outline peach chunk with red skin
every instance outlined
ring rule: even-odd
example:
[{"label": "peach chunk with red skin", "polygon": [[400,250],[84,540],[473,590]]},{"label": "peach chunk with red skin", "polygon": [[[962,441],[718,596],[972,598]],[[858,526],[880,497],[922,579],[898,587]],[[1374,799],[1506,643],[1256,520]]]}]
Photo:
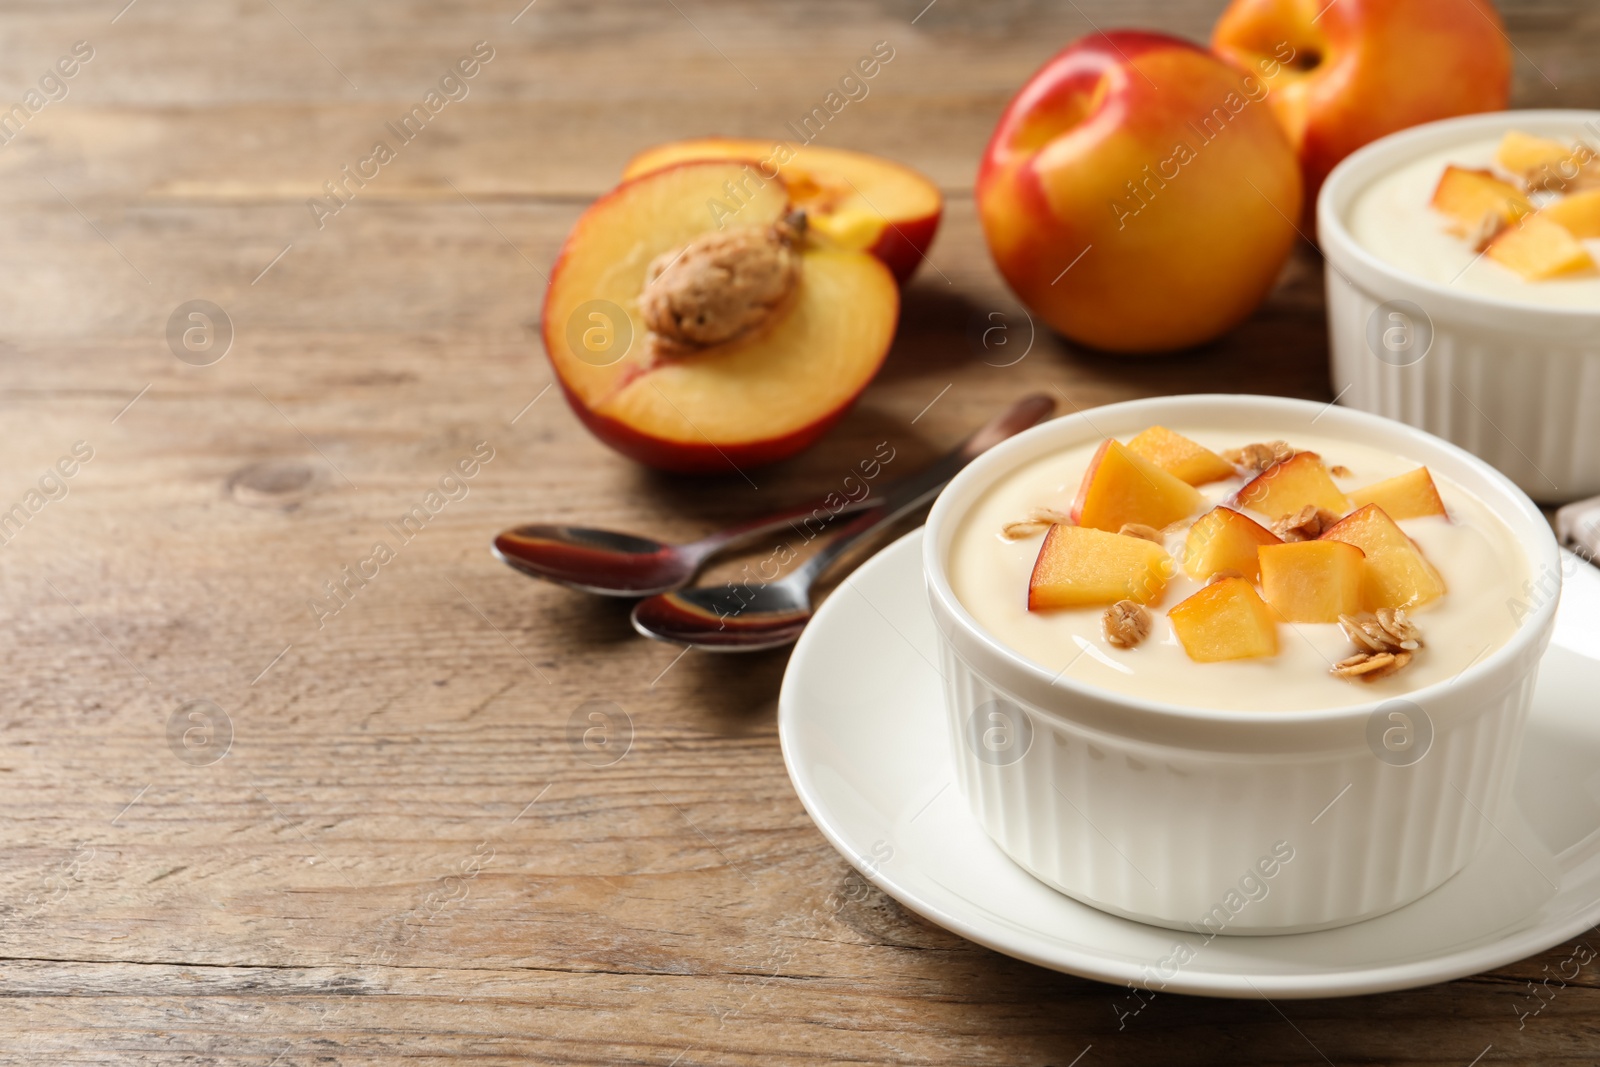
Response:
[{"label": "peach chunk with red skin", "polygon": [[1310,452],[1301,452],[1268,468],[1234,494],[1230,503],[1262,514],[1275,521],[1311,505],[1341,515],[1350,509],[1349,502],[1333,481],[1320,456]]},{"label": "peach chunk with red skin", "polygon": [[1464,233],[1474,231],[1486,216],[1492,215],[1508,226],[1533,211],[1534,205],[1517,187],[1495,176],[1492,172],[1449,165],[1441,176],[1430,202],[1432,207],[1450,217],[1456,229]]},{"label": "peach chunk with red skin", "polygon": [[1102,443],[1087,468],[1071,511],[1071,517],[1080,526],[1115,532],[1130,522],[1159,529],[1194,513],[1205,501],[1195,488],[1112,438]]},{"label": "peach chunk with red skin", "polygon": [[1157,424],[1148,428],[1129,440],[1127,446],[1129,450],[1149,460],[1186,483],[1196,486],[1235,476],[1234,466],[1214,452],[1183,436]]},{"label": "peach chunk with red skin", "polygon": [[1419,548],[1379,505],[1369,504],[1356,510],[1322,534],[1320,539],[1342,541],[1361,549],[1366,556],[1362,586],[1362,608],[1374,611],[1381,608],[1417,608],[1442,596],[1447,590],[1443,579]]},{"label": "peach chunk with red skin", "polygon": [[1444,517],[1448,514],[1429,471],[1425,466],[1351,491],[1347,494],[1352,505],[1358,507],[1377,503],[1392,519],[1400,520],[1433,515]]},{"label": "peach chunk with red skin", "polygon": [[1111,604],[1126,599],[1145,604],[1158,601],[1176,567],[1162,547],[1148,540],[1094,529],[1058,524],[1049,529],[1036,560],[1029,582],[1028,607],[1030,611]]},{"label": "peach chunk with red skin", "polygon": [[1240,578],[1227,578],[1210,584],[1171,609],[1168,614],[1175,633],[1190,658],[1198,663],[1275,656],[1278,650],[1276,623],[1271,610],[1248,581]]},{"label": "peach chunk with red skin", "polygon": [[1525,219],[1515,228],[1504,230],[1489,243],[1486,253],[1489,258],[1521,275],[1526,280],[1536,282],[1593,269],[1596,265],[1584,244],[1564,226],[1540,212]]},{"label": "peach chunk with red skin", "polygon": [[1353,615],[1361,610],[1365,554],[1356,546],[1340,541],[1312,540],[1262,546],[1259,550],[1261,589],[1266,602],[1287,622],[1336,623],[1342,615]]},{"label": "peach chunk with red skin", "polygon": [[1253,582],[1259,575],[1258,549],[1262,546],[1282,543],[1279,537],[1241,513],[1225,507],[1217,507],[1204,515],[1191,526],[1186,538],[1184,556],[1184,570],[1193,579],[1204,581],[1219,572],[1232,571]]}]

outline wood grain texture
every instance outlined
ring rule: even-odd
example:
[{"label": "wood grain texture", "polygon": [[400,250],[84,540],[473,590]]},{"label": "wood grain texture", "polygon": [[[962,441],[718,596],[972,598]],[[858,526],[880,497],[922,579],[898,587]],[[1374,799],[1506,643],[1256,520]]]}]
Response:
[{"label": "wood grain texture", "polygon": [[[528,519],[572,520],[683,537],[830,489],[877,441],[891,440],[909,468],[1027,389],[1053,390],[1081,408],[1138,395],[1221,389],[1329,398],[1319,261],[1302,249],[1267,305],[1236,333],[1199,353],[1133,362],[1098,359],[1044,333],[1014,367],[989,366],[970,329],[997,311],[1019,338],[1026,325],[987,260],[970,197],[976,157],[1008,95],[1059,46],[1095,25],[1138,24],[1203,37],[1221,1],[762,4],[721,0],[331,5],[299,0],[18,0],[0,13],[0,101],[18,100],[75,40],[92,41],[96,56],[0,153],[0,509],[9,508],[80,440],[94,455],[0,550],[5,635],[0,686],[0,1063],[63,1064],[559,1063],[1298,1064],[1600,1063],[1600,974],[1592,966],[1519,1027],[1529,990],[1572,946],[1466,981],[1401,994],[1280,1005],[1161,996],[1119,1029],[1118,989],[1030,967],[945,934],[863,883],[812,827],[785,778],[773,720],[785,653],[722,660],[637,640],[621,607],[526,581],[489,558],[490,535]],[[838,429],[812,452],[770,470],[695,481],[644,472],[591,440],[552,389],[535,337],[544,275],[568,226],[638,148],[702,132],[775,137],[878,39],[897,49],[869,96],[840,114],[826,142],[899,157],[933,175],[950,198],[944,230],[907,298],[903,327],[885,371]],[[1520,105],[1596,106],[1600,9],[1577,0],[1508,3]],[[496,49],[479,78],[321,230],[304,204],[480,39]],[[315,602],[481,441],[494,456],[452,501],[333,614]],[[220,304],[235,326],[231,351],[210,367],[175,360],[164,338],[169,315],[192,298]],[[627,756],[596,768],[571,741],[569,720],[587,700],[614,701],[632,720]],[[203,767],[180,759],[168,741],[174,715],[199,700],[222,710],[233,734],[228,757]]]}]

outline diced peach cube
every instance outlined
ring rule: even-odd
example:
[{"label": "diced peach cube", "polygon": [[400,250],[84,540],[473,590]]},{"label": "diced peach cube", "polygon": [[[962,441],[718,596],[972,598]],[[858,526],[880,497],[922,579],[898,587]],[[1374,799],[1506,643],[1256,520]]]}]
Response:
[{"label": "diced peach cube", "polygon": [[1581,143],[1569,146],[1557,141],[1534,136],[1518,131],[1510,131],[1504,137],[1497,151],[1496,161],[1504,168],[1517,176],[1528,189],[1561,191],[1596,159],[1593,149]]},{"label": "diced peach cube", "polygon": [[1196,489],[1115,440],[1109,439],[1102,444],[1087,468],[1071,513],[1072,517],[1080,526],[1115,532],[1131,522],[1159,529],[1196,512],[1205,501]]},{"label": "diced peach cube", "polygon": [[1353,512],[1322,534],[1320,540],[1342,541],[1361,549],[1366,557],[1362,589],[1362,607],[1368,611],[1383,608],[1416,608],[1435,600],[1447,591],[1444,580],[1418,547],[1378,504],[1368,504]]},{"label": "diced peach cube", "polygon": [[1158,424],[1145,430],[1128,441],[1127,449],[1149,460],[1188,484],[1197,486],[1221,479],[1233,477],[1236,473],[1234,467],[1220,456],[1195,442]]},{"label": "diced peach cube", "polygon": [[1420,467],[1412,471],[1353,490],[1348,495],[1353,506],[1359,507],[1368,504],[1378,504],[1392,519],[1399,520],[1431,515],[1446,516],[1447,512],[1427,467]]},{"label": "diced peach cube", "polygon": [[1187,535],[1184,554],[1184,570],[1193,579],[1205,581],[1218,572],[1232,571],[1253,582],[1259,576],[1258,548],[1263,545],[1280,544],[1280,538],[1243,514],[1226,507],[1217,507],[1204,515],[1191,526]]},{"label": "diced peach cube", "polygon": [[1470,169],[1451,165],[1446,167],[1432,197],[1431,205],[1451,218],[1456,229],[1461,232],[1475,232],[1487,215],[1495,215],[1507,225],[1534,211],[1533,203],[1515,186],[1498,178],[1491,171]]},{"label": "diced peach cube", "polygon": [[1565,196],[1541,209],[1538,215],[1559,225],[1579,240],[1600,239],[1600,189],[1591,189]]},{"label": "diced peach cube", "polygon": [[1361,610],[1364,556],[1360,549],[1346,542],[1316,540],[1262,546],[1259,551],[1262,592],[1266,602],[1288,622],[1336,623],[1341,615],[1357,613]]},{"label": "diced peach cube", "polygon": [[1051,527],[1044,540],[1030,578],[1028,604],[1029,611],[1111,604],[1126,598],[1141,603],[1157,602],[1176,566],[1160,545],[1144,539],[1083,527],[1057,524]]},{"label": "diced peach cube", "polygon": [[1563,226],[1540,214],[1527,217],[1520,225],[1502,232],[1491,241],[1487,249],[1488,257],[1520,274],[1529,281],[1539,281],[1592,269],[1596,265],[1584,245]]},{"label": "diced peach cube", "polygon": [[1190,658],[1200,663],[1273,656],[1278,650],[1276,623],[1271,610],[1247,580],[1229,577],[1208,585],[1167,612],[1175,633]]},{"label": "diced peach cube", "polygon": [[1287,515],[1295,514],[1310,504],[1342,516],[1349,508],[1349,502],[1333,481],[1320,457],[1314,453],[1301,452],[1270,467],[1240,489],[1231,500],[1232,504],[1258,512],[1275,521]]},{"label": "diced peach cube", "polygon": [[1496,162],[1507,171],[1520,176],[1545,167],[1555,168],[1573,156],[1573,148],[1561,142],[1536,136],[1517,130],[1510,130],[1504,135],[1496,153]]}]

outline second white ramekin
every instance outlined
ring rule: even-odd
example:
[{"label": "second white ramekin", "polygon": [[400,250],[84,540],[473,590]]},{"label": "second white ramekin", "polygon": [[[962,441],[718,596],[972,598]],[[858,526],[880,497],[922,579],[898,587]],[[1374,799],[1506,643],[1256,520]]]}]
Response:
[{"label": "second white ramekin", "polygon": [[[1600,310],[1533,306],[1466,292],[1413,276],[1371,254],[1354,240],[1345,221],[1356,199],[1375,180],[1418,157],[1514,129],[1567,141],[1600,139],[1600,111],[1527,110],[1465,116],[1406,129],[1369,144],[1339,163],[1323,186],[1317,204],[1318,237],[1325,256],[1333,387],[1341,403],[1418,426],[1465,448],[1499,468],[1536,500],[1554,504],[1600,493]],[[1403,331],[1431,330],[1431,345],[1424,353],[1398,354],[1370,341],[1392,326]]]},{"label": "second white ramekin", "polygon": [[[1281,398],[1213,395],[1158,398],[1111,405],[1043,424],[993,449],[965,469],[940,496],[926,524],[924,570],[940,642],[945,697],[960,785],[982,826],[1011,857],[1041,880],[1104,911],[1199,934],[1282,933],[1341,925],[1400,907],[1436,887],[1466,864],[1503,818],[1538,663],[1551,633],[1561,571],[1557,542],[1536,507],[1505,477],[1473,456],[1421,431],[1362,412]],[[1403,700],[1324,710],[1214,711],[1157,703],[1077,683],[1026,660],[981,627],[950,589],[946,565],[961,518],[995,480],[1038,457],[1113,435],[1123,439],[1151,425],[1281,425],[1286,440],[1315,419],[1319,435],[1349,437],[1417,460],[1478,496],[1510,526],[1544,592],[1532,598],[1512,638],[1449,681],[1407,693]],[[1397,759],[1385,739],[1394,729],[1431,740]]]}]

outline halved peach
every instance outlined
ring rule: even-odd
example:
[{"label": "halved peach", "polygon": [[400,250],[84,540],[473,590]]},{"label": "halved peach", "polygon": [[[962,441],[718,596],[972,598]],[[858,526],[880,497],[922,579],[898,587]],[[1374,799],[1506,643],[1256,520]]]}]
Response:
[{"label": "halved peach", "polygon": [[1337,540],[1313,540],[1262,546],[1259,550],[1261,585],[1264,600],[1288,622],[1336,623],[1341,615],[1358,613],[1361,609],[1365,554],[1356,546]]},{"label": "halved peach", "polygon": [[1175,633],[1190,658],[1200,663],[1274,656],[1278,650],[1276,623],[1271,610],[1248,581],[1238,578],[1229,578],[1210,584],[1167,612]]},{"label": "halved peach", "polygon": [[1451,217],[1457,231],[1468,232],[1476,230],[1486,216],[1493,215],[1507,225],[1534,211],[1533,203],[1515,186],[1496,177],[1491,171],[1448,165],[1443,173],[1431,199],[1431,207]]},{"label": "halved peach", "polygon": [[1540,210],[1539,216],[1556,223],[1580,240],[1600,239],[1600,189],[1590,189],[1562,197]]},{"label": "halved peach", "polygon": [[1487,249],[1488,257],[1520,274],[1529,281],[1539,281],[1592,269],[1595,264],[1585,246],[1563,226],[1549,219],[1542,212],[1525,218],[1520,225],[1503,231],[1490,242]]},{"label": "halved peach", "polygon": [[1367,611],[1382,608],[1416,608],[1433,601],[1447,592],[1443,579],[1417,546],[1378,504],[1368,504],[1356,510],[1322,534],[1320,540],[1341,541],[1361,549],[1366,556],[1362,588],[1362,605]]},{"label": "halved peach", "polygon": [[1197,486],[1236,475],[1234,467],[1220,456],[1195,442],[1162,426],[1156,425],[1144,430],[1129,441],[1126,447],[1187,483]]},{"label": "halved peach", "polygon": [[689,160],[738,160],[747,165],[744,171],[716,201],[729,211],[735,210],[753,188],[776,177],[787,184],[792,204],[805,210],[816,232],[838,248],[865,251],[882,260],[902,284],[915,271],[937,231],[942,212],[942,195],[931,181],[908,167],[873,155],[841,149],[755,139],[708,137],[661,144],[636,155],[623,170],[627,180]]},{"label": "halved peach", "polygon": [[1279,537],[1246,516],[1229,508],[1219,506],[1201,517],[1189,529],[1185,543],[1184,570],[1191,577],[1204,582],[1218,572],[1232,571],[1252,582],[1259,576],[1258,549],[1262,546],[1282,543]]},{"label": "halved peach", "polygon": [[[757,327],[684,355],[658,346],[640,302],[653,263],[662,279],[687,268],[675,258],[713,234],[774,234],[793,208],[784,183],[775,179],[754,190],[737,217],[719,232],[705,206],[742,174],[741,162],[684,163],[625,183],[590,206],[575,224],[551,273],[543,310],[542,334],[557,379],[580,418],[603,442],[640,461],[670,471],[727,473],[784,458],[811,443],[836,421],[879,369],[894,336],[900,298],[893,277],[879,260],[862,252],[818,247],[804,237],[792,250],[799,260],[791,291]],[[693,275],[711,292],[731,274],[713,268]]]},{"label": "halved peach", "polygon": [[1142,604],[1158,601],[1175,569],[1172,560],[1160,546],[1148,540],[1084,527],[1058,524],[1051,527],[1042,545],[1029,581],[1028,609],[1032,611],[1111,604],[1128,598]]},{"label": "halved peach", "polygon": [[1103,441],[1087,468],[1071,511],[1071,517],[1080,526],[1115,532],[1128,523],[1143,524],[1159,529],[1198,510],[1205,500],[1196,489],[1113,439]]},{"label": "halved peach", "polygon": [[1275,521],[1311,505],[1342,515],[1349,510],[1349,502],[1333,481],[1320,456],[1310,452],[1301,452],[1268,468],[1234,494],[1229,504],[1254,510]]},{"label": "halved peach", "polygon": [[1446,516],[1447,512],[1427,467],[1420,467],[1411,471],[1351,491],[1347,494],[1352,505],[1357,507],[1377,503],[1392,519],[1399,520],[1431,515]]}]

